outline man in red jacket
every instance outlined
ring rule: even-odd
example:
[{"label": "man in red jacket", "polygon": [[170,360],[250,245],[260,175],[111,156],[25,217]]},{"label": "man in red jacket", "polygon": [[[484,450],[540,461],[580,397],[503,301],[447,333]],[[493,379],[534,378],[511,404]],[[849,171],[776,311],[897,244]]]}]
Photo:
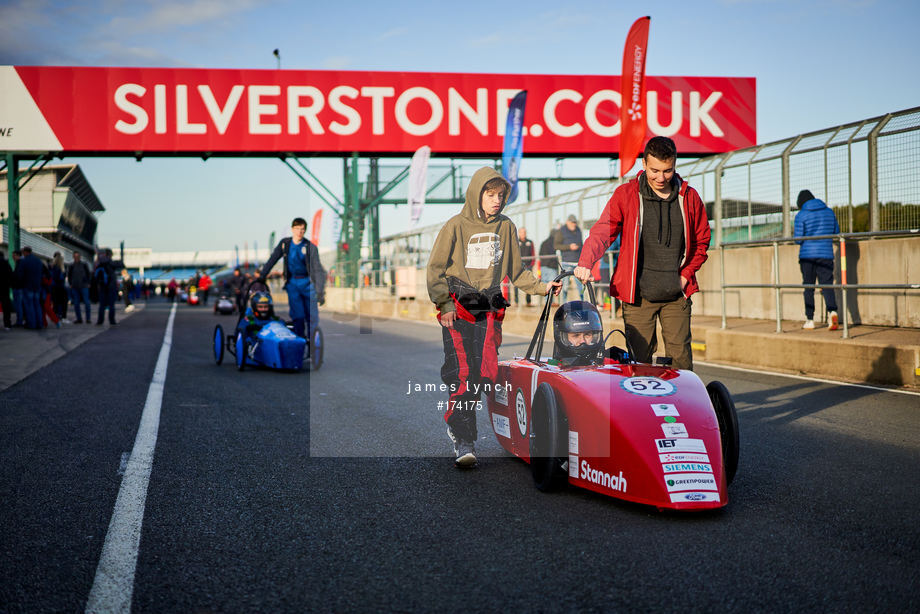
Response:
[{"label": "man in red jacket", "polygon": [[672,357],[674,368],[693,369],[690,331],[691,295],[699,289],[695,275],[707,258],[710,233],[705,207],[697,192],[675,174],[676,146],[668,137],[654,137],[647,142],[643,157],[643,172],[635,179],[618,187],[608,202],[599,220],[594,224],[584,245],[574,276],[585,282],[592,281],[591,269],[618,235],[622,238],[619,257],[610,285],[610,295],[624,302],[623,315],[630,346],[639,362],[650,362],[657,347],[656,320],[660,322],[667,356]]}]

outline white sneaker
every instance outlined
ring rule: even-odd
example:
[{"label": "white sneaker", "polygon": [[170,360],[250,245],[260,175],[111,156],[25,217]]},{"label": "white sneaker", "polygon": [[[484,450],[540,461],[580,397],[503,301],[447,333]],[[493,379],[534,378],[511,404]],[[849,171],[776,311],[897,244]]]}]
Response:
[{"label": "white sneaker", "polygon": [[836,311],[833,311],[828,313],[828,329],[833,331],[839,329],[839,320],[838,315]]},{"label": "white sneaker", "polygon": [[815,327],[814,321],[811,319],[807,319],[802,326],[802,329],[814,329]]},{"label": "white sneaker", "polygon": [[126,312],[131,312],[135,310],[135,306],[132,304],[130,305],[128,305],[125,309]]}]

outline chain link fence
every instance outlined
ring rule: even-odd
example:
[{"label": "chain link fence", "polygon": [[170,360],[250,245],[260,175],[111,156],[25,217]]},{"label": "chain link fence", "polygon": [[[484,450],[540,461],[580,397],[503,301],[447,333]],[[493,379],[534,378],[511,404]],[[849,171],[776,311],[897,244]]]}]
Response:
[{"label": "chain link fence", "polygon": [[[806,189],[827,203],[837,216],[842,232],[871,232],[920,228],[920,173],[915,172],[920,158],[920,107],[910,109],[726,153],[688,161],[678,160],[678,173],[698,190],[706,206],[713,232],[713,247],[732,242],[791,237],[798,193]],[[582,230],[587,232],[600,213],[619,181],[611,180],[553,196],[511,205],[503,211],[538,245],[570,215],[575,215]],[[405,266],[425,267],[431,246],[440,228],[440,224],[382,238],[380,267]]]},{"label": "chain link fence", "polygon": [[919,107],[796,136],[788,139],[700,159],[680,168],[681,175],[701,192],[713,223],[714,245],[791,236],[798,192],[806,189],[827,203],[835,213],[843,232],[868,232],[909,229],[920,226],[920,174],[915,172],[920,151],[920,111]]}]

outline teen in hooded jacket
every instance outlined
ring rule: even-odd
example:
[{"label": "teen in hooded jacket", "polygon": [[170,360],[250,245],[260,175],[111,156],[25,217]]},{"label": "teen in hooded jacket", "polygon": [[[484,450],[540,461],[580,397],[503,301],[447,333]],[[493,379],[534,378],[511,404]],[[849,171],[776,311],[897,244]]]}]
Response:
[{"label": "teen in hooded jacket", "polygon": [[463,210],[445,223],[433,245],[427,269],[427,282],[430,298],[438,308],[445,354],[440,376],[451,392],[445,416],[458,467],[476,466],[475,443],[477,438],[476,411],[484,386],[494,385],[497,374],[497,355],[501,340],[501,327],[507,302],[501,292],[501,282],[507,276],[516,287],[529,294],[544,295],[560,283],[544,284],[522,265],[517,229],[510,219],[501,213],[511,186],[495,169],[483,167],[475,172],[467,189]]}]

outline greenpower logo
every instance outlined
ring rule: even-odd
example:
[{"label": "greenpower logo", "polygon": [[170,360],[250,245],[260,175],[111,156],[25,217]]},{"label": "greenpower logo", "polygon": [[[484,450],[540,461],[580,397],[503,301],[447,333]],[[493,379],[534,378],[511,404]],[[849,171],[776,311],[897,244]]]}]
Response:
[{"label": "greenpower logo", "polygon": [[664,417],[665,422],[670,423],[672,423],[676,422],[676,418],[672,416],[668,416]]},{"label": "greenpower logo", "polygon": [[674,480],[670,480],[670,479],[666,481],[666,482],[668,486],[674,486],[675,484]]}]

